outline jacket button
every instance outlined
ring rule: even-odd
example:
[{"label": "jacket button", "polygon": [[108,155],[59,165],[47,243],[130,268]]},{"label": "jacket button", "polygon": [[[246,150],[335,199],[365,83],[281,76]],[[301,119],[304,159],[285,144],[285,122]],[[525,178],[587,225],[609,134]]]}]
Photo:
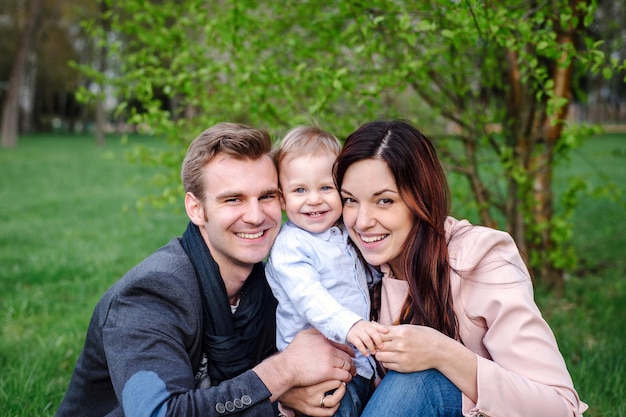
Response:
[{"label": "jacket button", "polygon": [[236,408],[243,408],[243,401],[240,399],[238,398],[234,400],[234,404]]},{"label": "jacket button", "polygon": [[250,405],[252,402],[252,398],[247,395],[245,395],[241,397],[241,399],[244,405]]},{"label": "jacket button", "polygon": [[222,403],[217,403],[215,407],[216,411],[220,414],[222,414],[224,413],[226,409],[224,404]]},{"label": "jacket button", "polygon": [[228,412],[231,412],[235,410],[235,407],[232,401],[228,401],[225,403],[225,407]]}]

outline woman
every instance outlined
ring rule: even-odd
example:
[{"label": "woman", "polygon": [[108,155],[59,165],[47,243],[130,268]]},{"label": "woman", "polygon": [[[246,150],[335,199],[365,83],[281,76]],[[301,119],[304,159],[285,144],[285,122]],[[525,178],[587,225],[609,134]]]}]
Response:
[{"label": "woman", "polygon": [[552,332],[534,303],[530,276],[511,237],[505,233],[449,217],[449,191],[445,175],[432,143],[407,121],[380,121],[365,124],[349,136],[335,164],[335,178],[344,203],[343,219],[352,240],[368,263],[380,267],[385,277],[372,293],[373,319],[390,326],[388,334],[381,334],[385,345],[374,354],[386,374],[370,400],[362,416],[516,416],[538,417],[580,416],[588,407],[580,401]]}]

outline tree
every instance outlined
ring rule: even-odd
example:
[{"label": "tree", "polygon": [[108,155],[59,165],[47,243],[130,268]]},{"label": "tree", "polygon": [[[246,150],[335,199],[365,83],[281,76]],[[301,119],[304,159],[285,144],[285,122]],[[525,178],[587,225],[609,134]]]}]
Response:
[{"label": "tree", "polygon": [[[626,83],[619,77],[605,77],[602,73],[595,75],[590,74],[584,77],[585,85],[589,85],[589,91],[575,91],[579,94],[590,97],[585,104],[585,115],[596,120],[613,123],[623,120],[626,113]],[[623,23],[626,19],[626,6],[622,3],[609,0],[598,0],[598,9],[596,17],[588,29],[590,38],[601,41],[600,48],[606,56],[619,61],[626,59],[626,27]]]},{"label": "tree", "polygon": [[[101,32],[105,38],[100,40],[98,59],[98,71],[103,74],[107,68],[107,54],[106,37],[109,31],[108,26],[108,20],[106,17],[108,11],[108,7],[106,1],[99,1],[100,11],[100,20],[102,32]],[[104,145],[106,141],[105,136],[105,121],[106,117],[105,113],[104,104],[105,98],[104,85],[100,84],[98,87],[99,91],[98,97],[97,97],[95,110],[96,126],[95,130],[96,142],[99,145]]]},{"label": "tree", "polygon": [[38,23],[40,18],[42,7],[42,0],[32,0],[31,5],[26,24],[23,30],[19,48],[12,68],[7,91],[3,105],[1,127],[1,134],[2,138],[1,142],[3,147],[13,147],[17,146],[19,123],[19,94],[27,67],[27,61],[34,45],[39,27]]},{"label": "tree", "polygon": [[[510,0],[499,2],[434,0],[426,2],[393,1],[389,0],[284,3],[243,0],[237,2],[188,0],[173,2],[131,0],[111,4],[110,26],[118,41],[109,44],[109,52],[120,60],[120,66],[109,80],[123,99],[122,108],[131,111],[133,123],[149,126],[155,134],[165,135],[178,145],[175,155],[168,159],[156,154],[154,159],[171,161],[174,173],[188,140],[206,126],[220,120],[236,120],[268,128],[277,136],[295,124],[316,120],[342,137],[364,122],[375,118],[401,116],[415,120],[434,138],[451,174],[466,179],[469,191],[455,190],[471,197],[480,223],[507,228],[527,254],[541,281],[560,289],[564,270],[572,265],[567,215],[580,184],[565,193],[570,199],[562,212],[556,212],[551,180],[554,164],[564,157],[585,131],[566,120],[567,110],[571,99],[574,68],[583,73],[602,70],[606,75],[624,68],[624,62],[608,62],[596,43],[586,41],[584,29],[593,21],[595,1],[553,0],[541,2]],[[180,193],[174,174],[171,187],[164,192],[164,199]],[[142,103],[130,110],[131,101]]]},{"label": "tree", "polygon": [[[531,2],[504,2],[489,6],[481,2],[449,3],[445,6],[397,10],[395,17],[386,12],[376,15],[380,22],[375,32],[383,38],[376,46],[397,71],[404,71],[412,88],[423,100],[439,110],[444,119],[454,123],[459,131],[456,137],[463,152],[451,152],[445,143],[441,143],[452,170],[465,177],[474,197],[481,223],[496,227],[500,218],[536,268],[537,275],[548,285],[560,289],[563,284],[563,271],[575,261],[569,242],[570,225],[566,223],[566,211],[555,214],[552,179],[555,163],[565,156],[573,144],[573,126],[567,126],[567,110],[573,96],[573,74],[575,62],[581,62],[587,70],[604,64],[604,57],[595,45],[586,45],[580,36],[592,20],[595,9],[593,3],[581,1],[554,1],[535,4]],[[496,176],[489,176],[486,161],[497,162]],[[403,36],[393,35],[399,26]],[[415,60],[407,60],[407,56],[420,57]],[[416,30],[402,30],[407,27],[420,28]]]},{"label": "tree", "polygon": [[[93,1],[85,0],[70,0],[62,2],[55,0],[43,0],[33,5],[33,1],[9,0],[0,3],[0,99],[3,111],[8,112],[11,120],[19,119],[19,125],[15,131],[15,140],[18,132],[23,133],[38,130],[48,130],[54,127],[63,127],[70,131],[85,127],[84,119],[89,115],[87,109],[75,100],[74,92],[81,81],[82,74],[68,64],[70,60],[90,62],[85,56],[91,54],[91,45],[84,33],[79,30],[79,25],[85,16],[94,16],[98,10]],[[35,29],[29,53],[25,54],[17,52],[24,44],[20,39],[29,39],[27,26]],[[36,24],[29,26],[26,21],[35,17],[37,8],[39,16]],[[15,81],[8,82],[9,79],[16,79],[17,74],[22,74],[19,86]],[[7,99],[13,104],[9,106],[4,106]],[[24,55],[27,59],[22,66]],[[13,87],[9,95],[9,86]]]}]

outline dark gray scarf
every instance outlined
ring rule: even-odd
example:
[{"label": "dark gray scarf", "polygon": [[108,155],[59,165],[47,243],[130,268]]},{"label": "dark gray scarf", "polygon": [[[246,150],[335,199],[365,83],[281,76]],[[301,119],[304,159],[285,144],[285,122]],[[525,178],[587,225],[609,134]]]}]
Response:
[{"label": "dark gray scarf", "polygon": [[240,302],[236,312],[232,315],[226,290],[217,264],[212,257],[197,226],[190,222],[182,237],[181,242],[194,267],[202,296],[204,321],[203,326],[203,352],[207,359],[209,377],[212,385],[216,385],[225,380],[230,379],[252,368],[269,355],[275,351],[275,317],[276,301],[266,280],[262,263],[255,264],[241,291]]}]

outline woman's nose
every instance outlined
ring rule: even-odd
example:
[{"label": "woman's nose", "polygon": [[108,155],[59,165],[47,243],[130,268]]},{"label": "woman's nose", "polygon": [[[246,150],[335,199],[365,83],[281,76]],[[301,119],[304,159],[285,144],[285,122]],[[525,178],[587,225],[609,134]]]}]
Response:
[{"label": "woman's nose", "polygon": [[371,227],[375,224],[375,220],[370,210],[362,205],[358,208],[357,216],[355,225],[359,230],[364,230]]}]

